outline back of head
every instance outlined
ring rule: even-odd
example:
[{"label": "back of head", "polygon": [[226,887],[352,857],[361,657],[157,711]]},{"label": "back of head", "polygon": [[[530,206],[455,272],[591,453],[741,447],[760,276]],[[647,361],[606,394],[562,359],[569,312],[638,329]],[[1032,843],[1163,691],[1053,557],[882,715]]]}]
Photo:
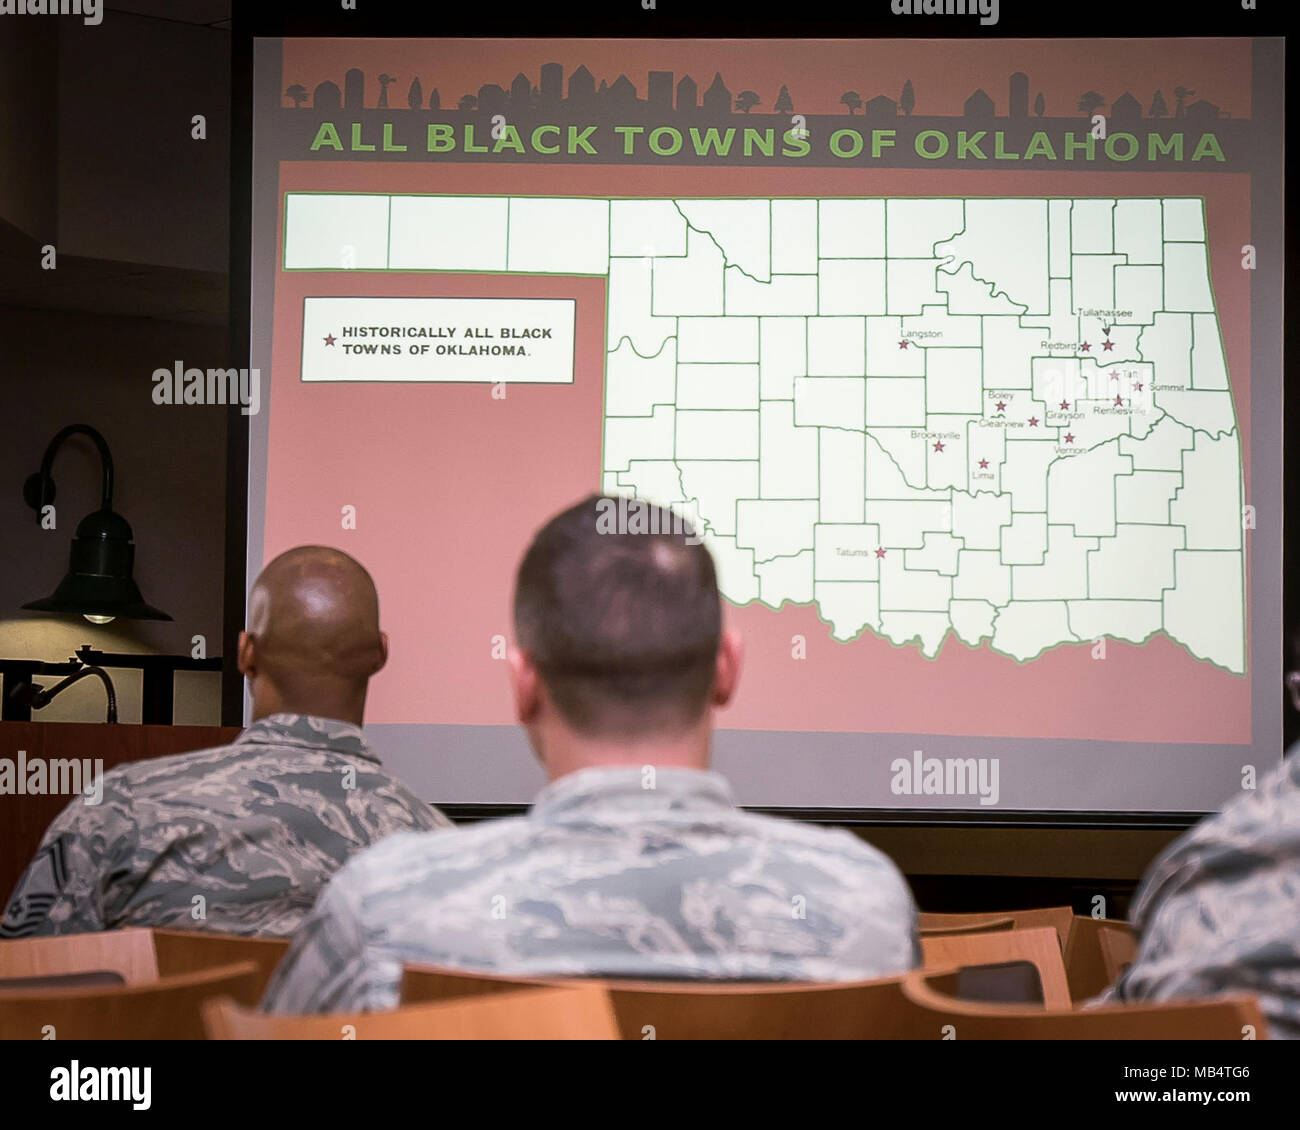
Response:
[{"label": "back of head", "polygon": [[558,713],[572,730],[586,737],[621,739],[681,731],[699,722],[709,704],[721,634],[721,610],[715,571],[709,552],[680,517],[665,509],[631,499],[638,522],[623,522],[630,501],[593,495],[551,519],[534,537],[518,572],[514,611],[517,640],[532,661]]},{"label": "back of head", "polygon": [[358,721],[369,678],[385,664],[386,642],[379,629],[377,592],[369,574],[357,561],[335,548],[305,545],[280,554],[263,569],[250,593],[247,635],[251,646],[250,681],[261,684],[254,686],[254,716],[279,710]]}]

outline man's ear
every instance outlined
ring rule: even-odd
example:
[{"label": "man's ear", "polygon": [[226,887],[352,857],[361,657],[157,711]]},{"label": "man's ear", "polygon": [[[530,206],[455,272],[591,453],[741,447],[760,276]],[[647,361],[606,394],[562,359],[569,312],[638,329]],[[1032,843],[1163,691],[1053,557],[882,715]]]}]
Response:
[{"label": "man's ear", "polygon": [[513,646],[508,649],[507,656],[509,667],[512,697],[517,721],[522,725],[528,725],[536,718],[541,702],[541,693],[539,673],[531,657],[522,649],[517,646]]},{"label": "man's ear", "polygon": [[242,675],[251,677],[256,671],[255,637],[246,631],[240,631],[237,648],[237,657],[238,669]]},{"label": "man's ear", "polygon": [[740,635],[733,630],[725,629],[721,635],[717,657],[712,699],[713,706],[724,707],[729,704],[736,690],[743,658],[743,645]]},{"label": "man's ear", "polygon": [[372,675],[377,673],[385,667],[388,660],[388,637],[386,632],[380,631],[379,636],[377,658],[377,662],[371,673]]}]

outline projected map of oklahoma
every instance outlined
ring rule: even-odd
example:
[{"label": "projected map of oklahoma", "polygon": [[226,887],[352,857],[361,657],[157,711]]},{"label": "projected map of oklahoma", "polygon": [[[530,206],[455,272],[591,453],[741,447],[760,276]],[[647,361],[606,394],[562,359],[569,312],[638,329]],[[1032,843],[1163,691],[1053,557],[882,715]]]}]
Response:
[{"label": "projected map of oklahoma", "polygon": [[[1198,198],[1072,199],[622,199],[288,194],[285,268],[318,269],[338,253],[336,240],[312,238],[321,218],[370,208],[382,269],[606,276],[608,293],[603,459],[604,489],[673,506],[696,517],[718,565],[721,591],[734,604],[812,605],[834,640],[848,643],[869,632],[934,657],[948,635],[1028,663],[1057,645],[1117,639],[1140,643],[1162,632],[1197,658],[1239,675],[1245,672],[1242,452],[1210,279],[1203,201]],[[437,374],[394,376],[368,348],[310,377],[312,354],[337,332],[328,312],[307,310],[303,379],[440,380]],[[510,379],[485,359],[482,380]]]}]

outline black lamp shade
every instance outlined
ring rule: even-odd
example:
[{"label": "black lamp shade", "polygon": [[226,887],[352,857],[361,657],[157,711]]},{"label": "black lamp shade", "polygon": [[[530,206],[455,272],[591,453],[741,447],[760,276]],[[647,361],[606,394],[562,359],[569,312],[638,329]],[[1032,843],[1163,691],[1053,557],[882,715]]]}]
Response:
[{"label": "black lamp shade", "polygon": [[171,621],[172,617],[145,602],[133,578],[134,545],[131,527],[122,516],[109,509],[100,509],[80,521],[71,545],[69,570],[52,596],[22,605],[24,609],[53,613],[92,615],[130,619]]}]

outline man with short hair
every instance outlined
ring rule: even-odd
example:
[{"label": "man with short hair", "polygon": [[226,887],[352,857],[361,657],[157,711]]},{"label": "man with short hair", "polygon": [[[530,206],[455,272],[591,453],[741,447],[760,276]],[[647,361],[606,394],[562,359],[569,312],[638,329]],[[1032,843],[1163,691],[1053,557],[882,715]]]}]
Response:
[{"label": "man with short hair", "polygon": [[610,531],[611,498],[593,496],[553,518],[536,536],[519,569],[514,606],[517,645],[509,655],[515,712],[550,780],[526,816],[489,822],[445,836],[399,835],[354,859],[329,885],[267,989],[266,1010],[297,1013],[386,1009],[398,1004],[403,962],[524,975],[796,980],[857,980],[902,973],[920,962],[916,908],[905,881],[888,858],[849,833],[738,811],[725,780],[708,769],[714,715],[735,693],[742,654],[738,635],[723,629],[714,567],[709,551],[662,510],[638,533]]},{"label": "man with short hair", "polygon": [[339,550],[309,545],[288,551],[267,565],[250,594],[248,629],[240,635],[238,660],[251,692],[253,723],[229,746],[123,765],[104,775],[101,804],[73,800],[48,828],[37,855],[15,890],[0,926],[0,938],[94,931],[126,926],[172,927],[246,935],[289,935],[300,925],[330,876],[355,852],[397,831],[449,829],[451,822],[383,772],[361,731],[368,680],[387,662],[387,636],[379,630],[377,591],[361,564]]},{"label": "man with short hair", "polygon": [[[1281,764],[1166,848],[1149,867],[1133,903],[1129,918],[1140,941],[1135,959],[1098,1001],[1161,1001],[1238,994],[1256,996],[1274,1038],[1300,1039],[1300,757],[1292,752]],[[1292,707],[1300,711],[1300,669],[1286,675]],[[1292,639],[1292,656],[1300,662],[1300,640]]]}]

